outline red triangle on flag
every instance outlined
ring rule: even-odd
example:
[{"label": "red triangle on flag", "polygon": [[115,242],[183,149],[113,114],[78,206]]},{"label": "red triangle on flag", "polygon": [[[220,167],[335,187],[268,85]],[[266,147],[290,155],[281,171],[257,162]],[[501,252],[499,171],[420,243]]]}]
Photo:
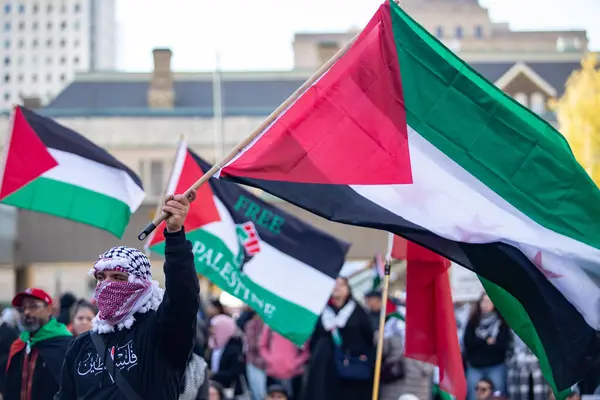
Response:
[{"label": "red triangle on flag", "polygon": [[276,181],[323,184],[358,185],[412,184],[406,113],[400,71],[390,13],[380,9],[347,52],[262,133],[244,152],[221,170],[224,176],[235,176]]},{"label": "red triangle on flag", "polygon": [[[185,223],[185,228],[187,232],[198,229],[207,224],[221,220],[220,215],[217,209],[210,183],[206,183],[197,190],[197,197],[191,205]],[[179,194],[184,193],[200,177],[205,173],[196,162],[188,150],[182,154],[185,158],[179,176],[172,176],[171,179],[176,181],[175,189],[174,193]],[[148,245],[150,247],[165,240],[164,234],[165,222],[162,222],[157,228],[154,235]]]},{"label": "red triangle on flag", "polygon": [[16,107],[13,114],[13,123],[12,130],[9,134],[9,140],[5,152],[4,166],[0,186],[0,201],[23,187],[49,170],[57,166],[58,163],[49,152],[46,146],[29,124],[22,112],[20,107]]}]

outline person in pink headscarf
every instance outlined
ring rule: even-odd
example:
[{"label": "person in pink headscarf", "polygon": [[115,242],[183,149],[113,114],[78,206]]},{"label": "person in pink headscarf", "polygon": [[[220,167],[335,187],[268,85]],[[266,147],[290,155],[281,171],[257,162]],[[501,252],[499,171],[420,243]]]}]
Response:
[{"label": "person in pink headscarf", "polygon": [[239,331],[235,322],[231,317],[221,314],[213,317],[210,321],[210,326],[209,347],[211,351],[210,363],[212,380],[217,382],[237,396],[243,395],[246,391],[246,387],[244,375],[245,369],[245,362],[243,352],[243,342]]}]

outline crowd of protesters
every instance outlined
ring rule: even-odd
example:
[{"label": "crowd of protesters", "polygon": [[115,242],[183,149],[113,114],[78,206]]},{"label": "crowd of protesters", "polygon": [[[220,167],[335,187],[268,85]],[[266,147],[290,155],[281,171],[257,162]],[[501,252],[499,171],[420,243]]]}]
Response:
[{"label": "crowd of protesters", "polygon": [[[169,196],[163,210],[170,214],[165,231],[165,290],[152,279],[150,261],[141,251],[126,247],[115,247],[100,255],[90,272],[97,282],[92,301],[78,300],[67,292],[58,302],[43,290],[32,288],[17,294],[9,307],[2,310],[0,328],[0,400],[151,399],[217,400],[367,400],[372,398],[374,365],[382,301],[380,291],[368,292],[363,299],[356,299],[346,278],[337,278],[330,300],[317,321],[312,337],[302,346],[296,345],[267,326],[258,314],[249,308],[230,310],[214,299],[204,306],[200,300],[191,243],[186,240],[183,224],[190,202],[182,196]],[[501,399],[524,400],[544,400],[554,398],[542,376],[539,362],[523,342],[513,333],[485,293],[471,308],[466,319],[456,318],[463,355],[469,400]],[[435,387],[436,371],[433,366],[403,357],[405,329],[402,317],[392,314],[385,320],[380,392],[380,400],[428,400],[443,396]],[[570,399],[579,399],[578,389],[574,387]]]},{"label": "crowd of protesters", "polygon": [[[249,308],[227,309],[216,298],[205,304],[198,303],[193,351],[185,362],[186,368],[178,387],[179,399],[202,400],[322,400],[331,399],[366,400],[371,398],[372,376],[341,377],[336,361],[338,346],[370,362],[374,359],[379,313],[382,305],[380,292],[367,292],[364,303],[353,298],[347,279],[338,278],[330,301],[318,322],[311,338],[304,346],[299,347],[268,327],[257,313]],[[28,289],[14,297],[13,306],[1,311],[0,329],[0,393],[4,400],[53,399],[61,384],[60,374],[68,349],[74,347],[74,339],[92,330],[99,310],[93,300],[77,299],[68,292],[57,301],[40,289]],[[483,295],[464,322],[458,319],[458,330],[463,352],[470,399],[524,399],[541,400],[554,398],[542,376],[540,366],[535,356],[508,327],[487,296]],[[411,399],[431,399],[438,396],[432,392],[435,372],[433,366],[403,357],[404,327],[402,320],[389,318],[385,325],[380,394],[381,400]],[[99,380],[106,379],[106,396],[65,396],[63,388],[59,398],[109,398],[116,390],[102,374],[106,361],[98,357],[73,366],[79,375],[94,375]],[[115,363],[134,365],[138,361],[134,351],[128,348],[129,354],[118,350],[128,346],[127,334],[121,335]],[[579,391],[575,387],[571,399],[579,399]],[[148,365],[149,380],[156,376]],[[43,368],[36,364],[37,357],[43,360]],[[400,373],[389,372],[399,365]]]}]

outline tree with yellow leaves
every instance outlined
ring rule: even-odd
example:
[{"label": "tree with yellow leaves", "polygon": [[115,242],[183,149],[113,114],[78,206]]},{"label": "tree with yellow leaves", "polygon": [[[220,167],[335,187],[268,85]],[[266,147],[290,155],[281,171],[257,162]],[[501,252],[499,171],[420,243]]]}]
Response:
[{"label": "tree with yellow leaves", "polygon": [[583,59],[581,63],[581,69],[572,73],[565,86],[566,90],[562,97],[551,104],[552,108],[556,111],[560,130],[570,144],[576,158],[596,183],[600,187],[600,71],[597,67],[597,58],[593,53]]}]

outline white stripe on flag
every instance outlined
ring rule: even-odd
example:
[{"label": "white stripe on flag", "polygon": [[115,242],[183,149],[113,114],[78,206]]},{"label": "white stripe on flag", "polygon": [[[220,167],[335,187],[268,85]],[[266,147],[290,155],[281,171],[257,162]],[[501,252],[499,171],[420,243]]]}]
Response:
[{"label": "white stripe on flag", "polygon": [[600,250],[550,230],[538,224],[522,213],[461,167],[409,127],[409,141],[413,181],[412,185],[401,185],[351,186],[357,193],[409,221],[421,226],[442,237],[457,241],[476,243],[503,242],[519,248],[531,259],[540,251],[544,268],[563,276],[549,281],[573,304],[593,329],[600,330],[600,289],[582,268],[597,276],[599,272],[588,269],[600,263]]},{"label": "white stripe on flag", "polygon": [[[316,269],[282,252],[271,246],[265,241],[260,241],[260,252],[256,255],[244,266],[243,270],[252,281],[275,295],[300,306],[318,315],[322,312],[333,290],[335,280]],[[239,245],[234,223],[227,209],[217,197],[213,196],[218,211],[221,217],[221,221],[210,223],[202,228],[218,237],[231,249],[236,253]]]},{"label": "white stripe on flag", "polygon": [[114,198],[128,205],[132,213],[135,212],[142,202],[145,196],[144,192],[131,178],[125,171],[95,162],[75,154],[50,148],[49,152],[55,159],[60,164],[42,175],[43,177],[76,186]]}]

